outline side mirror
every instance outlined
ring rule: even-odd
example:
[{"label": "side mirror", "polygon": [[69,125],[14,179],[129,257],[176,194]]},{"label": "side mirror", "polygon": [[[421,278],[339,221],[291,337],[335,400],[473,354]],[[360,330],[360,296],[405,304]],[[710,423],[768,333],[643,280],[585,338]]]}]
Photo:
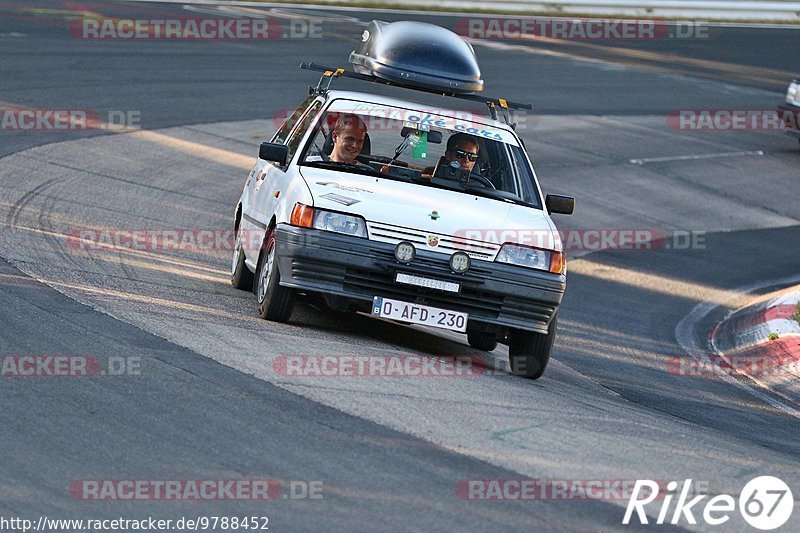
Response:
[{"label": "side mirror", "polygon": [[[441,131],[432,130],[427,132],[427,142],[435,144],[442,144],[443,135]],[[413,128],[409,127],[403,127],[401,130],[401,136],[405,138],[413,131],[418,131]]]},{"label": "side mirror", "polygon": [[266,161],[278,163],[281,166],[285,166],[288,158],[288,146],[279,143],[261,142],[259,153],[259,158]]},{"label": "side mirror", "polygon": [[546,207],[549,213],[572,215],[574,211],[575,201],[573,197],[558,195],[552,195],[548,194],[546,197],[545,202]]}]

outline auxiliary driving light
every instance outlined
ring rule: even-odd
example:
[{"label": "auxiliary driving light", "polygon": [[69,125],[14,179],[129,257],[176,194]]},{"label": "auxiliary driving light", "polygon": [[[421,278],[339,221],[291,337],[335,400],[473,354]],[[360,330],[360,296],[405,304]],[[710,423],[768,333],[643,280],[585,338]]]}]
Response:
[{"label": "auxiliary driving light", "polygon": [[455,252],[451,257],[449,262],[451,270],[456,273],[464,273],[469,269],[471,264],[471,260],[469,256],[464,252]]},{"label": "auxiliary driving light", "polygon": [[416,254],[416,250],[412,243],[406,241],[398,243],[395,249],[394,253],[395,257],[399,262],[404,263],[410,263],[414,258]]}]

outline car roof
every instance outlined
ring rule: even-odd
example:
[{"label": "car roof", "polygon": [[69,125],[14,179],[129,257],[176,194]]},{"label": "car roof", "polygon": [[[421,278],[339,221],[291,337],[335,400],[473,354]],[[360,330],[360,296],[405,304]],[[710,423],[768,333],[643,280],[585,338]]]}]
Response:
[{"label": "car roof", "polygon": [[[327,92],[326,101],[331,101],[338,98],[366,102],[375,104],[405,108],[409,108],[422,112],[455,118],[463,117],[464,109],[444,107],[438,107],[413,101],[354,91],[331,90]],[[472,116],[468,119],[472,122],[483,125],[505,130],[515,135],[514,131],[509,125],[504,122],[494,120],[488,116],[483,114],[476,114],[471,110]],[[474,106],[482,106],[481,113],[487,112],[485,105],[475,101]]]}]

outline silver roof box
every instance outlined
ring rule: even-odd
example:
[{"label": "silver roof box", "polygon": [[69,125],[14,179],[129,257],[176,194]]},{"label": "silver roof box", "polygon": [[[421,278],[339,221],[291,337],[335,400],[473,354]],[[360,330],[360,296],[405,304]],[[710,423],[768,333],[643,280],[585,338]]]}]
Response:
[{"label": "silver roof box", "polygon": [[454,94],[468,94],[482,91],[484,82],[472,46],[455,33],[435,25],[420,22],[402,21],[390,23],[379,21],[372,21],[362,35],[362,41],[350,55],[349,60],[357,73],[378,77],[397,85]]}]

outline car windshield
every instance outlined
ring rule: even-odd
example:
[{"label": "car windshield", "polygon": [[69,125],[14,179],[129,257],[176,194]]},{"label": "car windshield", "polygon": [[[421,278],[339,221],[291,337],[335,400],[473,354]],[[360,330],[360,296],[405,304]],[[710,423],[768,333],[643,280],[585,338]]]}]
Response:
[{"label": "car windshield", "polygon": [[410,109],[345,100],[335,100],[316,124],[304,151],[300,164],[343,172],[368,175],[445,189],[541,208],[541,203],[532,168],[517,140],[509,131],[474,121],[472,115],[451,111],[451,115],[425,113]]}]

